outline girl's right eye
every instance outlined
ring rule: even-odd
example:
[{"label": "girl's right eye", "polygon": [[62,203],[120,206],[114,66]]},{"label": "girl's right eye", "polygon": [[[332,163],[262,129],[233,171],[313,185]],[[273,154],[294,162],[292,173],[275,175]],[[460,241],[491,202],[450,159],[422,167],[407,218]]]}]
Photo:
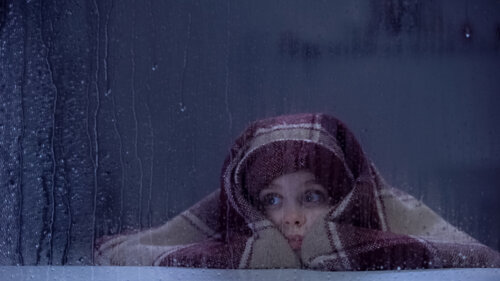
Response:
[{"label": "girl's right eye", "polygon": [[278,194],[272,193],[271,193],[263,196],[260,201],[261,201],[261,204],[265,207],[273,207],[278,205],[282,202],[282,198]]}]

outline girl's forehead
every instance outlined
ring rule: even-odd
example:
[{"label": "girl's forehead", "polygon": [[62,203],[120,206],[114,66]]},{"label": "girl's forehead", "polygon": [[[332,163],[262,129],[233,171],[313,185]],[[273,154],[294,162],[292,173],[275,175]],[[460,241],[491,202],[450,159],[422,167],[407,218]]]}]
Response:
[{"label": "girl's forehead", "polygon": [[303,189],[307,188],[311,186],[316,186],[319,188],[326,189],[322,185],[318,183],[315,176],[310,172],[306,170],[301,170],[303,171],[299,171],[283,175],[274,179],[267,187],[261,191],[270,190],[278,190]]}]

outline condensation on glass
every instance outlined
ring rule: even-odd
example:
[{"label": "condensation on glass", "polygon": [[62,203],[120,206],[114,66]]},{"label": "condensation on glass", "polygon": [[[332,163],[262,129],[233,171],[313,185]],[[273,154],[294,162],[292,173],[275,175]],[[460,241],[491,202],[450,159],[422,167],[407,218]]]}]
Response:
[{"label": "condensation on glass", "polygon": [[500,249],[499,191],[500,153],[500,132],[498,128],[500,100],[500,3],[493,1],[345,1],[341,2],[275,1],[66,1],[0,1],[0,195],[0,265],[92,264],[93,245],[98,237],[134,231],[160,225],[218,187],[220,168],[232,140],[253,120],[286,113],[325,112],[339,117],[348,123],[390,183],[416,196],[448,220],[492,248]]}]

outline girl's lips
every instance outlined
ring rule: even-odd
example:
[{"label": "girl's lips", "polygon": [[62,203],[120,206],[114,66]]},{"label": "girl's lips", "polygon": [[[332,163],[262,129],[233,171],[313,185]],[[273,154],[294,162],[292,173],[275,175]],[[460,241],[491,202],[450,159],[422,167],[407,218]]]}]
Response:
[{"label": "girl's lips", "polygon": [[303,239],[303,236],[299,235],[294,235],[290,236],[287,236],[287,239],[289,244],[293,250],[298,250],[301,248]]}]

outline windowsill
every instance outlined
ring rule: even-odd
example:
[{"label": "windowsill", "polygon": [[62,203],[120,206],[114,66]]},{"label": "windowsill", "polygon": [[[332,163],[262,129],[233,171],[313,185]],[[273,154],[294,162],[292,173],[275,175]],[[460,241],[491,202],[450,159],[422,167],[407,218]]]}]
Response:
[{"label": "windowsill", "polygon": [[347,272],[327,272],[304,270],[286,269],[264,270],[232,270],[150,267],[135,267],[79,266],[0,266],[0,275],[3,280],[70,280],[74,281],[81,280],[118,280],[141,281],[152,280],[156,281],[179,280],[257,280],[261,281],[268,280],[276,281],[283,280],[373,280],[424,280],[428,281],[439,280],[489,280],[493,281],[500,280],[500,268],[482,269],[454,269],[420,270],[382,271]]}]

